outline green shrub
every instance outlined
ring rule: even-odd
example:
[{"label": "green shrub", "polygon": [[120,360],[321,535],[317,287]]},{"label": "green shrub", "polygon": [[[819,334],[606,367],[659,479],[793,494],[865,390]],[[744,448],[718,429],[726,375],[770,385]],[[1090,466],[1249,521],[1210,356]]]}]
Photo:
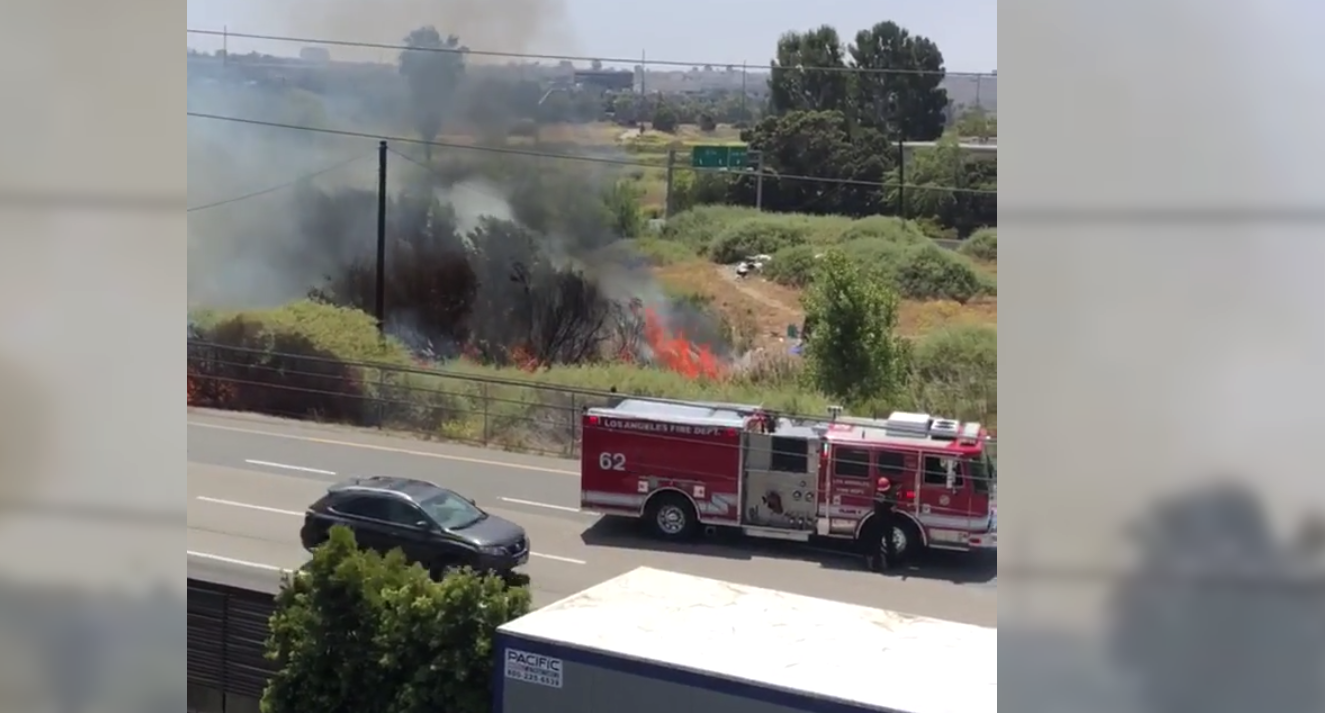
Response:
[{"label": "green shrub", "polygon": [[840,249],[830,249],[817,261],[812,284],[803,297],[808,335],[805,342],[806,376],[819,390],[855,407],[876,398],[894,396],[901,391],[908,375],[909,345],[896,334],[899,301],[896,294],[876,266],[857,262]]},{"label": "green shrub", "polygon": [[956,229],[944,226],[932,217],[925,217],[913,221],[913,226],[931,240],[956,240],[960,237]]},{"label": "green shrub", "polygon": [[790,213],[769,213],[756,211],[752,208],[720,205],[702,205],[676,214],[668,220],[661,237],[682,242],[701,248],[711,246],[721,235],[739,224],[752,220],[762,221],[766,225],[775,225],[774,230],[791,231],[803,236],[804,242],[827,244],[839,242],[842,235],[856,221],[840,216],[819,216]]},{"label": "green shrub", "polygon": [[305,340],[319,350],[346,362],[365,362],[405,365],[412,363],[408,350],[397,340],[381,340],[378,335],[375,318],[359,310],[333,306],[308,300],[301,300],[275,309],[244,311],[228,313],[220,312],[207,313],[201,320],[196,315],[192,321],[204,330],[228,321],[241,320],[257,325],[261,332],[270,335],[281,334]]},{"label": "green shrub", "polygon": [[805,221],[794,221],[772,216],[749,219],[733,224],[716,236],[708,248],[708,255],[713,261],[722,264],[732,263],[754,254],[773,254],[783,249],[806,243],[811,232],[810,227]]},{"label": "green shrub", "polygon": [[997,228],[981,228],[973,233],[960,247],[959,252],[968,257],[986,262],[997,262]]},{"label": "green shrub", "polygon": [[931,333],[910,342],[907,358],[908,375],[904,392],[895,399],[875,399],[856,407],[855,413],[866,416],[882,417],[897,409],[924,412],[957,419],[981,421],[990,426],[997,425],[997,332],[995,327],[975,325],[955,327]]},{"label": "green shrub", "polygon": [[[904,238],[864,238],[843,244],[841,248],[854,263],[877,267],[880,274],[892,281],[899,295],[904,298],[921,300],[948,299],[963,303],[981,295],[996,294],[996,279],[979,271],[965,258],[942,248],[923,238],[920,243],[907,243]],[[773,254],[773,259],[764,269],[764,275],[775,282],[794,287],[803,287],[809,284],[821,248],[807,243],[783,249]]]},{"label": "green shrub", "polygon": [[491,681],[497,628],[531,611],[529,579],[521,574],[505,577],[464,568],[434,579],[422,566],[409,563],[399,549],[385,555],[359,548],[351,531],[338,525],[297,574],[284,577],[269,623],[267,656],[281,664],[264,690],[260,708],[267,713],[304,713],[310,710],[340,710],[368,713],[444,710],[450,713],[484,713],[493,709]]},{"label": "green shrub", "polygon": [[996,328],[987,326],[960,326],[931,333],[913,343],[911,358],[910,406],[928,412],[966,419],[982,419],[993,423],[997,416],[998,349]]},{"label": "green shrub", "polygon": [[663,238],[680,241],[693,246],[697,249],[707,247],[724,230],[732,224],[743,220],[761,216],[760,212],[751,208],[721,205],[704,205],[677,214],[669,218],[661,233]]},{"label": "green shrub", "polygon": [[873,239],[901,245],[920,245],[928,243],[930,239],[917,223],[889,216],[874,216],[853,221],[838,235],[837,240],[843,243],[850,243],[858,240]]},{"label": "green shrub", "polygon": [[772,260],[763,266],[762,275],[768,279],[781,284],[793,287],[806,287],[810,282],[820,248],[813,245],[797,245],[777,251],[772,256]]},{"label": "green shrub", "polygon": [[[894,276],[904,255],[910,246],[885,239],[875,238],[866,238],[849,242],[842,245],[842,250],[855,261],[865,264],[878,267],[882,272],[890,277]],[[923,246],[930,245],[929,241],[923,241],[918,245]],[[904,298],[910,296],[903,294]]]},{"label": "green shrub", "polygon": [[643,233],[645,221],[641,206],[641,201],[644,195],[644,189],[635,182],[627,181],[618,181],[603,190],[602,195],[604,209],[610,217],[610,228],[614,234],[627,238],[637,237]]},{"label": "green shrub", "polygon": [[963,304],[984,293],[987,288],[980,274],[968,260],[954,253],[931,244],[921,247],[907,248],[899,254],[893,273],[899,291],[903,296],[913,299],[949,299]]}]

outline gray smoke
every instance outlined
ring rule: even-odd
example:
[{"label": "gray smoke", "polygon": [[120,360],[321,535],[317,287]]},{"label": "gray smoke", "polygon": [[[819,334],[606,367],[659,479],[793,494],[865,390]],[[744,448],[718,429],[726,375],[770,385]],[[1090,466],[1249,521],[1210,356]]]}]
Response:
[{"label": "gray smoke", "polygon": [[[353,256],[301,233],[294,187],[276,188],[310,174],[324,172],[307,182],[326,191],[341,188],[375,190],[377,183],[376,142],[190,117],[188,139],[188,175],[191,212],[188,225],[189,304],[225,308],[268,307],[296,299]],[[335,61],[382,63],[378,68],[326,68],[320,71],[342,73],[311,90],[289,85],[279,68],[258,76],[201,59],[191,62],[187,106],[195,112],[388,135],[411,135],[406,90],[395,69],[395,52],[329,47]],[[339,40],[400,44],[409,31],[430,24],[471,46],[518,53],[549,44],[571,47],[565,28],[565,9],[560,0],[519,0],[498,5],[471,0],[443,3],[397,0],[371,4],[302,0],[263,8],[260,22],[231,30]],[[439,197],[454,207],[462,230],[472,228],[483,215],[510,219],[512,212],[505,187],[482,181],[462,181]],[[394,156],[389,159],[389,185],[398,187],[418,168]],[[300,48],[265,43],[262,51],[288,57],[296,55]],[[270,189],[269,193],[203,209],[196,209]],[[363,246],[345,246],[348,251],[370,247],[376,236],[365,233]],[[402,107],[398,116],[381,110],[387,104]],[[362,78],[345,80],[349,71],[361,72]],[[190,37],[206,47],[212,38]],[[300,82],[312,72],[303,69]]]}]

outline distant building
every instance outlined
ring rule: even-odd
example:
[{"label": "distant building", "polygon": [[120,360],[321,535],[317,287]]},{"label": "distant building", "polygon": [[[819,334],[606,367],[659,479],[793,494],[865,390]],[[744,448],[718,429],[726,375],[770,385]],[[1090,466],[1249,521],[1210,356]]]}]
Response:
[{"label": "distant building", "polygon": [[331,61],[330,53],[328,49],[323,47],[305,47],[300,49],[299,58],[305,61],[320,63],[327,63]]},{"label": "distant building", "polygon": [[635,86],[635,75],[632,71],[620,70],[574,70],[573,81],[579,85],[596,88],[606,91],[629,91]]}]

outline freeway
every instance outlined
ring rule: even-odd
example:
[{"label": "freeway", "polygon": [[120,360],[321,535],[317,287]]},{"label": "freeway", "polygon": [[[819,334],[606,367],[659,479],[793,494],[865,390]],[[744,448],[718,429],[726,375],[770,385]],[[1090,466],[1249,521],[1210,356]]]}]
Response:
[{"label": "freeway", "polygon": [[885,577],[862,571],[855,558],[784,543],[752,542],[705,542],[679,547],[640,538],[629,524],[581,512],[575,462],[390,436],[370,431],[326,426],[249,415],[190,410],[188,418],[188,576],[275,591],[282,570],[298,567],[308,558],[297,541],[303,510],[333,482],[350,476],[389,475],[430,480],[469,495],[488,511],[522,524],[530,534],[534,554],[525,569],[532,581],[535,605],[542,606],[641,565],[981,625],[996,625],[997,587],[968,581],[971,566],[946,565],[905,577]]}]

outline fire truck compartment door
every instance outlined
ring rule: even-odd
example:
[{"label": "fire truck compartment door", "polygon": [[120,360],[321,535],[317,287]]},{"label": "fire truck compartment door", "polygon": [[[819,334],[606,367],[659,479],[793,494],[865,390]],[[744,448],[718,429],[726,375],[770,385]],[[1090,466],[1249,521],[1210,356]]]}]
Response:
[{"label": "fire truck compartment door", "polygon": [[796,530],[811,530],[815,529],[818,512],[818,440],[751,433],[747,435],[743,474],[743,524],[755,526]]},{"label": "fire truck compartment door", "polygon": [[795,530],[814,530],[817,522],[817,485],[813,477],[807,474],[788,473],[773,471],[752,471],[746,470],[744,524],[762,527]]}]

